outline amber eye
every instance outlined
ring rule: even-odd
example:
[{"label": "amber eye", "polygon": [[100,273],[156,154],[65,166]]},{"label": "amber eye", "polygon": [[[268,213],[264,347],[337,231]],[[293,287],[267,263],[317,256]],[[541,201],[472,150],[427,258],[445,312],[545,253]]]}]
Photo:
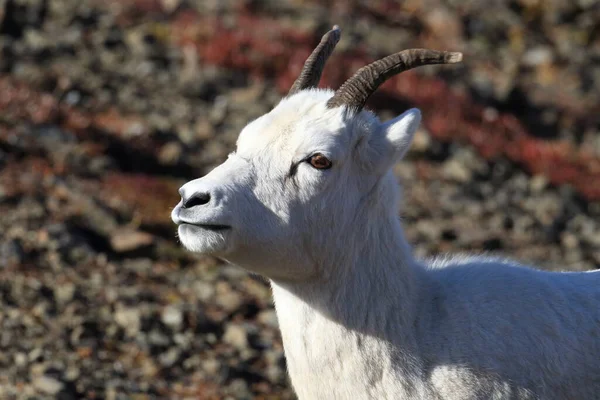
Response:
[{"label": "amber eye", "polygon": [[323,155],[319,153],[316,153],[309,158],[308,161],[311,165],[313,167],[317,169],[327,169],[331,168],[332,164],[332,162],[327,158]]}]

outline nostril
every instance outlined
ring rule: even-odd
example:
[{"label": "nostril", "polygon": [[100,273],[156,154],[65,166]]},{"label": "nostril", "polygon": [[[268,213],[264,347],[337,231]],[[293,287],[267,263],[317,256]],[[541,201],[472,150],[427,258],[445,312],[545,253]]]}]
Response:
[{"label": "nostril", "polygon": [[183,205],[184,208],[191,208],[199,205],[203,205],[209,203],[210,199],[211,198],[209,193],[196,193],[198,194],[194,194],[190,199],[184,200]]}]

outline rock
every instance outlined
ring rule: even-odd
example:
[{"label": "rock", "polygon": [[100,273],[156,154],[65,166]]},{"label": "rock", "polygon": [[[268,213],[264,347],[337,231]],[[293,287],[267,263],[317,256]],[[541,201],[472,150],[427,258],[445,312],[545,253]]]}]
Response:
[{"label": "rock", "polygon": [[234,105],[241,105],[246,108],[248,104],[254,104],[258,102],[261,95],[265,90],[264,83],[257,81],[253,81],[249,86],[242,88],[233,90],[231,94],[231,100]]},{"label": "rock", "polygon": [[278,321],[277,316],[275,310],[271,309],[267,309],[260,312],[257,317],[258,321],[273,329],[277,329],[279,325],[278,326]]},{"label": "rock", "polygon": [[19,352],[15,354],[14,359],[15,365],[17,365],[19,367],[25,366],[27,364],[28,360],[27,356],[25,353]]},{"label": "rock", "polygon": [[247,333],[243,326],[234,323],[230,323],[226,329],[223,337],[223,341],[230,344],[240,350],[248,348],[248,342]]},{"label": "rock", "polygon": [[80,377],[81,373],[80,369],[74,366],[66,369],[64,377],[67,381],[74,381],[78,379]]},{"label": "rock", "polygon": [[42,355],[43,354],[43,350],[41,348],[37,347],[33,349],[28,353],[28,359],[30,362],[34,362],[38,360]]},{"label": "rock", "polygon": [[422,219],[417,222],[416,227],[417,231],[428,241],[436,241],[440,236],[442,228],[439,223],[435,223],[435,222],[428,219]]},{"label": "rock", "polygon": [[541,64],[547,64],[553,62],[553,52],[551,48],[544,46],[540,46],[531,49],[526,52],[522,57],[522,61],[524,65],[532,67],[537,66]]},{"label": "rock", "polygon": [[421,128],[417,130],[417,131],[411,144],[410,151],[413,152],[417,152],[422,153],[426,151],[430,148],[432,139],[429,133],[425,129]]},{"label": "rock", "polygon": [[168,336],[167,336],[161,332],[155,329],[148,334],[148,341],[151,345],[158,346],[165,346],[169,345],[170,341]]},{"label": "rock", "polygon": [[126,308],[122,307],[118,307],[114,315],[115,322],[122,328],[124,329],[127,335],[131,337],[134,336],[139,332],[141,323],[140,312],[137,308],[129,307]]},{"label": "rock", "polygon": [[208,375],[214,376],[218,373],[221,366],[221,362],[213,358],[209,358],[211,359],[206,359],[202,361],[202,366],[203,370],[207,372]]},{"label": "rock", "polygon": [[54,289],[54,296],[59,304],[66,304],[71,301],[75,292],[75,284],[68,282],[57,286]]},{"label": "rock", "polygon": [[462,35],[462,24],[460,19],[456,13],[452,12],[444,7],[439,6],[430,8],[424,15],[424,21],[429,31],[434,34],[439,35],[439,39],[443,41],[447,46],[455,48],[461,43]]},{"label": "rock", "polygon": [[279,365],[271,365],[267,367],[265,371],[265,375],[268,377],[271,382],[275,383],[281,381],[284,376],[284,372],[280,367]]},{"label": "rock", "polygon": [[215,292],[214,284],[202,281],[198,281],[194,283],[193,287],[196,294],[201,301],[207,301],[212,298]]},{"label": "rock", "polygon": [[163,311],[161,315],[161,319],[164,324],[177,331],[181,328],[184,319],[183,312],[176,306],[167,306]]},{"label": "rock", "polygon": [[548,185],[548,180],[545,176],[541,175],[536,175],[530,179],[530,188],[533,193],[539,193],[543,191]]},{"label": "rock", "polygon": [[19,240],[13,239],[14,240],[3,241],[0,245],[0,268],[10,265],[15,265],[21,262],[21,260],[25,255],[21,244]]},{"label": "rock", "polygon": [[220,267],[220,271],[223,276],[232,281],[239,281],[248,276],[247,271],[234,265],[229,264],[225,264]]},{"label": "rock", "polygon": [[221,95],[216,97],[212,107],[210,111],[209,117],[210,121],[214,124],[219,124],[224,120],[227,115],[229,104],[229,99],[225,96]]},{"label": "rock", "polygon": [[110,239],[111,246],[113,250],[119,253],[122,253],[138,249],[149,245],[153,243],[154,237],[150,234],[144,232],[131,230],[126,228],[124,229],[120,229],[113,233]]},{"label": "rock", "polygon": [[186,140],[183,136],[182,139],[185,143],[191,143],[193,139],[207,140],[215,137],[215,131],[213,125],[206,119],[198,119],[195,125],[194,129],[195,135]]},{"label": "rock", "polygon": [[454,159],[450,159],[444,164],[442,172],[444,177],[451,180],[462,183],[465,183],[471,180],[471,172],[464,164],[459,161]]},{"label": "rock", "polygon": [[174,165],[180,160],[182,152],[182,148],[180,144],[176,142],[169,142],[162,147],[159,153],[158,157],[160,162],[165,165]]},{"label": "rock", "polygon": [[176,10],[179,6],[181,2],[181,0],[160,0],[163,9],[168,13],[170,13]]},{"label": "rock", "polygon": [[243,302],[241,295],[236,291],[228,284],[224,282],[218,282],[216,288],[216,293],[215,300],[218,305],[222,307],[225,311],[229,313],[233,312],[239,308]]},{"label": "rock", "polygon": [[176,348],[172,348],[167,351],[168,352],[163,353],[158,357],[159,359],[160,364],[164,366],[165,367],[170,367],[177,362],[181,354],[180,350]]},{"label": "rock", "polygon": [[569,232],[563,232],[561,236],[561,241],[563,246],[567,249],[571,251],[579,247],[579,241],[577,237],[573,234]]},{"label": "rock", "polygon": [[243,398],[248,398],[249,392],[248,383],[242,379],[237,378],[239,379],[235,379],[228,385],[227,390],[234,398],[242,399]]},{"label": "rock", "polygon": [[59,381],[53,378],[48,376],[43,375],[34,379],[33,384],[36,389],[45,394],[51,395],[55,395],[62,390],[64,385]]}]

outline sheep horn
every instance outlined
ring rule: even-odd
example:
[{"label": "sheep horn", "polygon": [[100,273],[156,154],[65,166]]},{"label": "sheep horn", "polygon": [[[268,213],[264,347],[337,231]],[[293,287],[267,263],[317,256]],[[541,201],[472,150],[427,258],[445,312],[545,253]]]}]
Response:
[{"label": "sheep horn", "polygon": [[304,89],[317,87],[325,64],[327,60],[333,51],[341,36],[341,30],[336,24],[332,29],[323,36],[318,46],[313,51],[305,62],[301,73],[292,86],[288,94],[290,95]]},{"label": "sheep horn", "polygon": [[361,111],[370,96],[381,84],[394,75],[413,68],[425,65],[436,64],[444,64],[457,63],[462,61],[462,53],[456,52],[447,52],[424,49],[409,49],[394,54],[374,62],[360,69],[337,90],[332,98],[327,102],[327,107],[332,108],[342,106],[346,106],[356,112]]}]

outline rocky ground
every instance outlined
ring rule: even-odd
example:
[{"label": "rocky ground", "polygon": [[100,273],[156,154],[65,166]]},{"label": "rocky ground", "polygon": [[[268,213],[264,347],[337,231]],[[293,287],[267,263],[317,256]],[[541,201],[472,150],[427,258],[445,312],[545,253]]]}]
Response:
[{"label": "rocky ground", "polygon": [[243,124],[269,110],[285,93],[311,49],[328,26],[339,23],[344,35],[322,83],[335,86],[365,62],[409,46],[448,48],[465,52],[465,63],[459,67],[427,67],[386,84],[369,105],[387,119],[414,104],[423,110],[425,122],[407,159],[396,167],[406,189],[402,213],[408,236],[419,256],[458,251],[494,252],[555,269],[585,270],[600,268],[600,7],[598,1],[497,1],[493,2],[425,1],[339,1],[32,0],[2,0],[0,10],[0,398],[121,399],[193,398],[210,399],[233,398],[292,399],[267,282],[213,259],[191,255],[180,248],[168,213],[178,200],[177,188],[185,181],[202,175],[227,157]]}]

